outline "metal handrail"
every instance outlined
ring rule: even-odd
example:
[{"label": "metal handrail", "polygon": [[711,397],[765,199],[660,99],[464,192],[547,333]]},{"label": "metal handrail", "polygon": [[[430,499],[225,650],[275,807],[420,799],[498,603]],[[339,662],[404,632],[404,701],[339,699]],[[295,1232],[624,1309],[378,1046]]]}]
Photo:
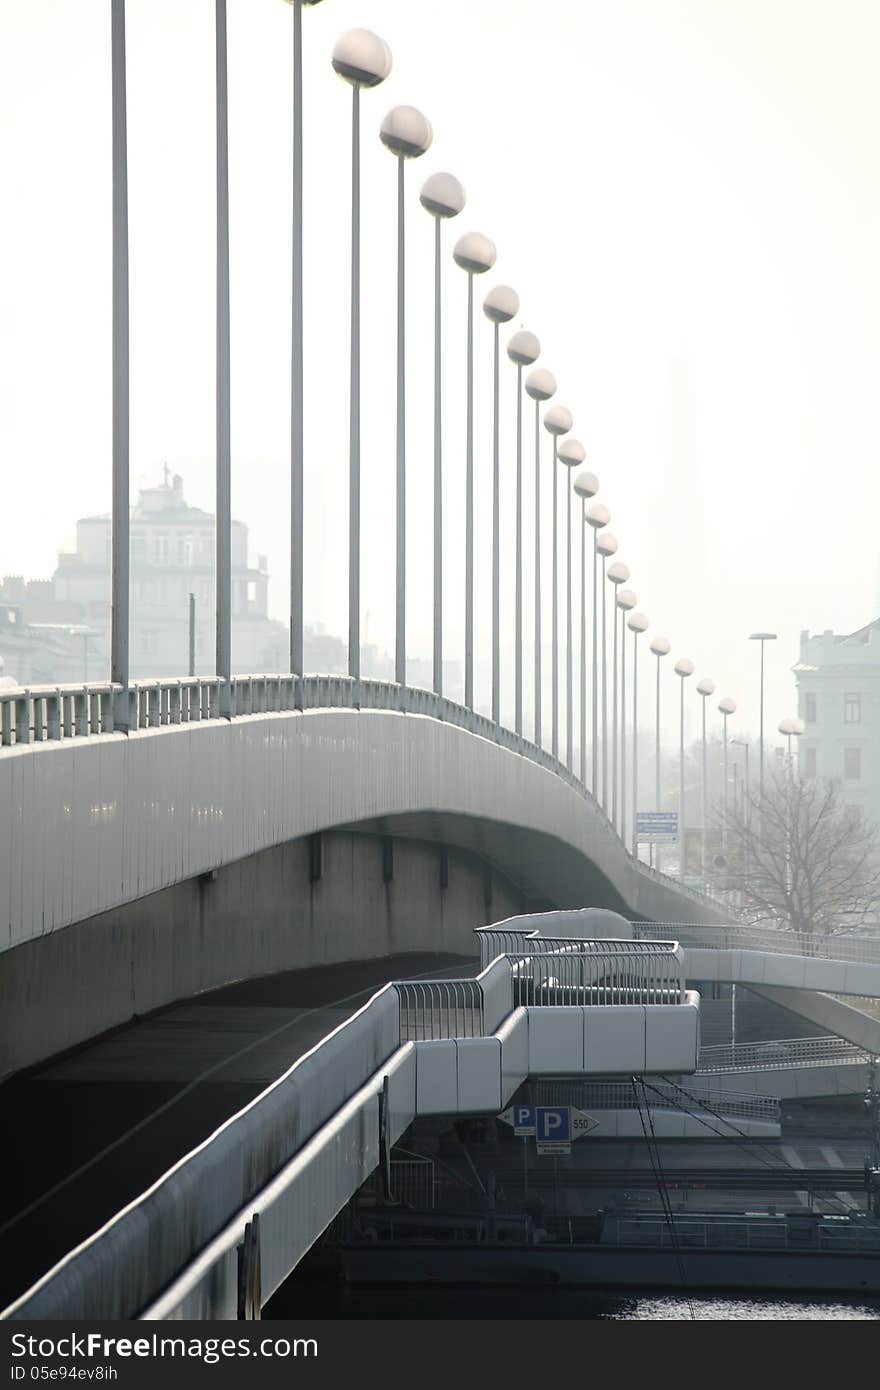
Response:
[{"label": "metal handrail", "polygon": [[633,923],[634,930],[641,940],[665,939],[671,930],[684,948],[697,948],[756,951],[835,961],[880,964],[880,938],[845,936],[841,934],[819,936],[781,928],[720,925],[712,923],[700,924],[655,923]]},{"label": "metal handrail", "polygon": [[442,979],[394,982],[400,1005],[400,1033],[401,1043],[412,1041],[484,1037],[484,1003],[481,985],[477,979]]},{"label": "metal handrail", "polygon": [[535,931],[488,927],[475,930],[480,942],[482,967],[500,955],[510,960],[514,979],[514,996],[517,1004],[663,1004],[684,1002],[686,985],[682,952],[675,941],[646,941],[544,936]]},{"label": "metal handrail", "polygon": [[699,1054],[697,1074],[743,1070],[773,1070],[811,1066],[828,1066],[842,1064],[867,1064],[869,1055],[856,1045],[840,1037],[820,1036],[807,1038],[773,1040],[754,1043],[713,1045],[702,1048]]},{"label": "metal handrail", "polygon": [[215,678],[189,677],[135,681],[126,689],[112,682],[0,689],[0,755],[4,747],[77,737],[94,736],[215,719],[329,708],[376,709],[425,716],[460,727],[529,759],[557,775],[595,809],[601,832],[620,846],[633,868],[642,875],[661,882],[694,901],[708,903],[708,896],[644,863],[624,846],[609,818],[577,775],[550,753],[482,714],[430,691],[390,682],[337,675],[272,674],[237,675],[226,683]]},{"label": "metal handrail", "polygon": [[[680,1113],[685,1109],[717,1113],[725,1117],[754,1119],[770,1123],[780,1123],[781,1107],[778,1097],[758,1096],[753,1093],[717,1088],[711,1084],[701,1085],[688,1076],[686,1092],[679,1086],[652,1078],[647,1103],[650,1109],[669,1109]],[[532,1087],[537,1103],[548,1105],[574,1105],[582,1109],[633,1110],[637,1105],[631,1082],[611,1079],[575,1081],[546,1078],[534,1083]]]}]

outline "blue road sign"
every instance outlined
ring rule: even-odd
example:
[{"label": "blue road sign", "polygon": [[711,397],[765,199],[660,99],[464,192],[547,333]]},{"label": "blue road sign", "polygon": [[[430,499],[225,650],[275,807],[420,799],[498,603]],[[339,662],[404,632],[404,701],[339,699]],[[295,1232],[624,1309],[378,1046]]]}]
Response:
[{"label": "blue road sign", "polygon": [[513,1127],[516,1136],[533,1136],[536,1131],[535,1106],[522,1104],[509,1107],[499,1118]]},{"label": "blue road sign", "polygon": [[569,1106],[560,1107],[537,1107],[535,1112],[536,1120],[536,1137],[538,1153],[570,1153],[571,1138],[570,1115]]},{"label": "blue road sign", "polygon": [[678,812],[637,812],[636,819],[636,834],[638,841],[642,843],[661,842],[672,842],[678,839]]}]

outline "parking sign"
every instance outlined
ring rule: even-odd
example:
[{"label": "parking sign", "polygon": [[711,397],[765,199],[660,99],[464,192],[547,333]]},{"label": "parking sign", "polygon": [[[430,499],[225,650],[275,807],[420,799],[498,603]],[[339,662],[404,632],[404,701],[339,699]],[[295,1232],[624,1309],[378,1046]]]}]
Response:
[{"label": "parking sign", "polygon": [[559,1107],[537,1107],[535,1112],[537,1149],[538,1154],[571,1154],[570,1108],[566,1106]]}]

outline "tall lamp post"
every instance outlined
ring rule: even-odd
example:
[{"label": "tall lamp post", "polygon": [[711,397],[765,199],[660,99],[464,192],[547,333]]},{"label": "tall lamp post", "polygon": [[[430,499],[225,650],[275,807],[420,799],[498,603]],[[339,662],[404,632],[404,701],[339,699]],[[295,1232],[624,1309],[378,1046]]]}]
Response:
[{"label": "tall lamp post", "polygon": [[111,12],[112,158],[112,510],[111,539],[111,682],[121,687],[114,701],[114,728],[126,732],[129,725],[129,589],[130,585],[129,506],[129,406],[130,388],[129,365],[129,288],[125,0],[113,0]]},{"label": "tall lamp post", "polygon": [[598,733],[598,605],[599,601],[598,578],[598,543],[599,533],[610,521],[610,510],[603,504],[598,502],[593,504],[586,510],[585,521],[593,529],[592,636],[592,648],[591,755],[591,790],[595,801],[599,798],[598,750],[599,746]]},{"label": "tall lamp post", "polygon": [[405,161],[423,155],[431,145],[433,135],[430,123],[415,107],[398,105],[388,113],[380,127],[380,139],[397,159],[397,342],[396,431],[396,607],[395,680],[400,685],[406,685],[406,415],[405,368]]},{"label": "tall lamp post", "polygon": [[[655,810],[661,810],[661,777],[660,720],[661,698],[660,666],[662,658],[670,653],[671,645],[667,638],[659,635],[653,638],[650,647],[651,653],[656,657],[655,726]],[[656,849],[651,844],[651,862],[659,865],[659,842]]]},{"label": "tall lamp post", "polygon": [[522,684],[523,668],[522,645],[522,406],[522,368],[535,362],[540,355],[540,343],[536,336],[527,330],[520,330],[513,334],[507,345],[508,358],[517,366],[516,476],[515,602],[515,733],[522,737]]},{"label": "tall lamp post", "polygon": [[519,297],[510,286],[497,285],[486,295],[483,305],[484,312],[493,325],[494,352],[493,357],[493,494],[492,599],[492,718],[497,725],[500,721],[500,447],[500,325],[511,320],[519,311]]},{"label": "tall lamp post", "polygon": [[801,736],[805,731],[806,726],[803,721],[795,717],[791,717],[781,720],[778,726],[778,731],[786,737],[787,743],[787,762],[789,774],[793,775],[792,744],[792,739]]},{"label": "tall lamp post", "polygon": [[750,745],[747,739],[730,738],[731,746],[743,747],[744,753],[743,815],[743,823],[746,831],[744,847],[743,878],[742,896],[744,905],[746,886],[749,880],[750,861],[749,850],[749,834],[751,815],[750,790]]},{"label": "tall lamp post", "polygon": [[360,485],[361,477],[360,398],[360,92],[362,87],[371,88],[380,84],[390,73],[392,62],[389,46],[373,32],[363,29],[353,29],[344,34],[337,42],[331,59],[334,69],[352,88],[351,295],[350,324],[349,509],[349,675],[356,684],[354,695],[355,705],[360,703]]},{"label": "tall lamp post", "polygon": [[715,689],[714,681],[705,677],[700,679],[696,687],[702,701],[701,792],[701,871],[704,882],[706,877],[707,869],[707,747],[706,724],[706,706],[707,698],[713,694]]},{"label": "tall lamp post", "polygon": [[[557,589],[557,461],[562,463],[566,470],[566,603],[567,626],[566,649],[566,707],[567,727],[566,762],[569,771],[573,773],[573,596],[572,573],[571,500],[571,470],[581,462],[583,457],[579,449],[561,452],[555,446],[553,471],[554,601]],[[545,418],[545,427],[553,433],[556,446],[556,436],[571,430],[573,422],[571,412],[560,405],[549,410]],[[558,655],[556,666],[557,691],[554,695],[554,718],[558,725]],[[554,648],[557,648],[557,622],[554,614]]]},{"label": "tall lamp post", "polygon": [[628,588],[617,588],[616,593],[616,607],[621,611],[620,626],[620,659],[621,677],[620,700],[619,753],[619,772],[618,791],[619,795],[618,818],[618,831],[625,844],[627,836],[627,762],[626,755],[627,733],[626,660],[626,628],[623,616],[635,608],[637,601],[637,597],[634,591]]},{"label": "tall lamp post", "polygon": [[767,641],[776,640],[776,633],[760,632],[751,634],[749,640],[760,642],[760,710],[759,733],[759,797],[763,797],[764,767],[764,646]]},{"label": "tall lamp post", "polygon": [[436,694],[443,694],[442,647],[443,626],[442,615],[442,587],[443,567],[442,544],[442,354],[441,337],[442,315],[441,285],[442,281],[441,223],[458,215],[466,204],[465,191],[456,177],[448,173],[439,172],[430,176],[421,187],[420,200],[423,206],[434,218],[434,371],[433,512],[434,528],[433,551],[433,687]]},{"label": "tall lamp post", "polygon": [[303,385],[303,116],[302,89],[302,7],[317,4],[320,0],[284,0],[293,10],[293,146],[292,175],[293,185],[292,264],[291,437],[291,568],[290,591],[290,671],[295,677],[303,674],[304,603],[303,598],[303,462],[304,458],[303,429],[304,404]]},{"label": "tall lamp post", "polygon": [[215,539],[215,672],[218,681],[219,713],[222,718],[231,716],[231,473],[229,229],[227,53],[227,25],[226,0],[216,0],[215,6],[217,213],[216,298],[216,506]]},{"label": "tall lamp post", "polygon": [[633,747],[632,770],[632,801],[631,844],[634,857],[638,857],[637,821],[638,811],[638,772],[639,756],[638,733],[638,637],[649,628],[649,620],[645,614],[636,610],[630,614],[627,620],[627,625],[633,634],[633,714],[632,727]]},{"label": "tall lamp post", "polygon": [[474,414],[474,276],[488,271],[495,263],[496,249],[492,240],[477,232],[471,232],[461,237],[456,244],[453,254],[456,264],[466,272],[468,277],[467,308],[466,463],[466,543],[465,568],[465,706],[474,708],[473,684],[474,607],[473,588],[474,566],[474,455],[473,436]]},{"label": "tall lamp post", "polygon": [[728,778],[728,717],[736,711],[736,702],[730,697],[724,697],[719,701],[718,710],[722,714],[723,726],[723,752],[722,775],[723,779],[722,802],[722,856],[726,857],[727,830]]},{"label": "tall lamp post", "polygon": [[[586,510],[587,502],[598,493],[599,483],[595,475],[587,470],[583,470],[575,475],[573,482],[574,491],[581,499],[580,549],[581,555],[580,604],[581,621],[580,644],[580,781],[586,787],[586,668]],[[559,451],[566,450],[571,454],[584,448],[576,439],[564,440]],[[583,450],[582,458],[586,456]]]},{"label": "tall lamp post", "polygon": [[693,674],[695,668],[693,661],[686,657],[678,659],[675,664],[675,672],[680,678],[680,774],[679,797],[679,877],[684,879],[686,852],[685,829],[685,774],[684,751],[684,681]]},{"label": "tall lamp post", "polygon": [[620,586],[628,582],[630,575],[629,567],[620,560],[616,560],[607,568],[607,577],[614,589],[612,630],[613,634],[612,683],[612,732],[611,821],[617,828],[619,807],[619,723],[618,719],[619,699],[618,670],[618,610],[617,593]]},{"label": "tall lamp post", "polygon": [[534,578],[534,738],[536,746],[542,747],[542,668],[541,651],[542,635],[541,626],[542,610],[541,587],[541,513],[540,498],[541,494],[540,451],[540,403],[550,399],[556,392],[556,379],[547,369],[536,367],[529,373],[525,383],[526,393],[535,401],[534,442],[535,465]]},{"label": "tall lamp post", "polygon": [[601,595],[602,619],[602,780],[601,805],[604,812],[608,814],[608,668],[607,641],[607,560],[617,552],[618,544],[615,535],[604,530],[597,539],[597,548],[602,560]]}]

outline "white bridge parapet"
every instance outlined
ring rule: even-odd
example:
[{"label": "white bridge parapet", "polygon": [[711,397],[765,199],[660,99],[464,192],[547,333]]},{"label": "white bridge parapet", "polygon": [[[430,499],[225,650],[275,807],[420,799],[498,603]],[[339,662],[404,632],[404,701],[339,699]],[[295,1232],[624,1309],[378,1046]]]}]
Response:
[{"label": "white bridge parapet", "polygon": [[[516,1003],[517,973],[529,957],[496,958],[476,980],[391,983],[121,1213],[70,1254],[2,1315],[12,1319],[74,1319],[150,1317],[234,1318],[238,1286],[236,1249],[253,1214],[260,1214],[263,1298],[267,1300],[418,1114],[498,1114],[528,1075],[548,1071],[555,1075],[681,1073],[695,1069],[698,1050],[699,996],[683,993],[676,1002],[655,1003],[651,982],[631,982],[629,1002],[586,1003],[574,989],[549,1005]],[[619,950],[634,943],[599,942],[608,974],[614,974]]]}]

